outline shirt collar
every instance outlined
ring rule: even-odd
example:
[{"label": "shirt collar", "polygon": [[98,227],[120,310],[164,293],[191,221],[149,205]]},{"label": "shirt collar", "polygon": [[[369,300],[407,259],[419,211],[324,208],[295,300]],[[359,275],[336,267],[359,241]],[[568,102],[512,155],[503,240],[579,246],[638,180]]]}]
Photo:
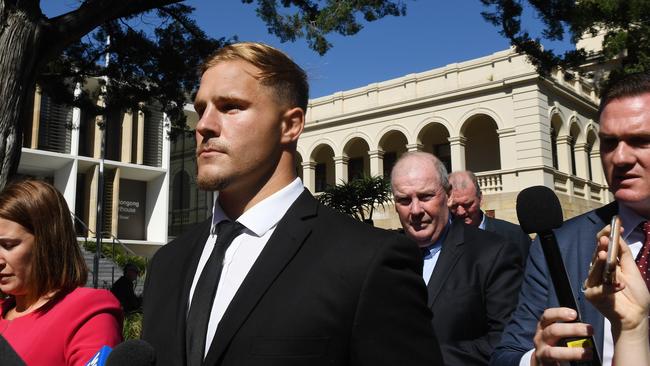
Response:
[{"label": "shirt collar", "polygon": [[479,229],[484,230],[485,230],[486,222],[486,217],[485,213],[481,210],[481,214],[482,218],[480,223],[479,225]]},{"label": "shirt collar", "polygon": [[[242,224],[250,231],[259,237],[263,235],[277,224],[289,208],[305,189],[299,177],[286,186],[256,204],[244,212],[236,221]],[[218,192],[214,202],[213,210],[212,229],[221,221],[229,219],[218,202]]]},{"label": "shirt collar", "polygon": [[643,222],[647,220],[643,217],[639,215],[631,209],[620,202],[618,202],[619,216],[621,220],[622,225],[624,229],[622,238],[628,242],[628,238],[631,233]]},{"label": "shirt collar", "polygon": [[437,250],[437,248],[441,248],[444,241],[445,240],[451,226],[452,220],[452,215],[449,215],[448,221],[443,230],[441,234],[438,238],[437,240],[427,247],[424,248],[426,248],[430,251],[435,253]]}]

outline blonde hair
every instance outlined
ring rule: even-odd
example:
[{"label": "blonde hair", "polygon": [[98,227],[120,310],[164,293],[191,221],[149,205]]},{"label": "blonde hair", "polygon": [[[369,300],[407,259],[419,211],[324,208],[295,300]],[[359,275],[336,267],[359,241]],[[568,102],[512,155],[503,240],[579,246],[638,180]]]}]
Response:
[{"label": "blonde hair", "polygon": [[266,44],[251,42],[242,42],[228,45],[220,49],[206,60],[201,67],[201,74],[221,62],[241,60],[251,64],[260,70],[258,80],[264,85],[272,89],[278,101],[288,107],[299,107],[306,111],[309,97],[309,88],[305,71],[281,51]]}]

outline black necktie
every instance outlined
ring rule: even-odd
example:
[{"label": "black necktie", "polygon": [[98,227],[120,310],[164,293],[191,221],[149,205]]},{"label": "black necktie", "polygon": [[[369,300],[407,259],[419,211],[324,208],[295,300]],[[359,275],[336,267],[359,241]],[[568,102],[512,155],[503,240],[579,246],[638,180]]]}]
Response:
[{"label": "black necktie", "polygon": [[187,319],[186,330],[186,340],[187,366],[198,366],[202,364],[205,352],[206,334],[211,311],[218,284],[222,269],[224,256],[228,246],[232,243],[233,239],[239,235],[244,228],[241,223],[229,221],[222,221],[216,226],[217,238],[211,254],[202,271],[194,291]]}]

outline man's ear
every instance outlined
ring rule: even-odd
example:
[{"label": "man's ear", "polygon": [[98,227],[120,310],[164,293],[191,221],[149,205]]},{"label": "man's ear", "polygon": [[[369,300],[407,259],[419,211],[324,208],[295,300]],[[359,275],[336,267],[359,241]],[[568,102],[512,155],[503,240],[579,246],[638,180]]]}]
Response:
[{"label": "man's ear", "polygon": [[281,143],[286,144],[295,143],[298,139],[302,132],[304,128],[305,120],[305,114],[302,108],[296,107],[288,110],[284,113],[282,117],[281,134]]}]

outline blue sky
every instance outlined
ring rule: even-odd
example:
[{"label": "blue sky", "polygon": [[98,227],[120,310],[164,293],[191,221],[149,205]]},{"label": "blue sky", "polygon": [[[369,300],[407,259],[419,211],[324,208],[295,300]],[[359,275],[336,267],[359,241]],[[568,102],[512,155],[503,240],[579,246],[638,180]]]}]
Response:
[{"label": "blue sky", "polygon": [[[294,43],[282,43],[274,36],[268,34],[262,21],[256,16],[254,4],[242,4],[240,0],[189,0],[184,2],[196,8],[194,15],[199,25],[211,36],[217,37],[237,35],[241,41],[258,41],[270,44],[283,50],[307,71],[310,81],[312,98],[350,89],[393,78],[483,56],[505,49],[509,46],[507,40],[499,35],[497,29],[483,20],[480,13],[484,8],[479,0],[405,0],[407,7],[407,15],[403,17],[388,17],[366,25],[357,35],[351,37],[329,36],[333,47],[326,55],[321,56],[309,49],[305,40],[298,40]],[[76,6],[77,0],[46,0],[42,2],[43,11],[49,16],[57,15]],[[565,43],[548,46],[563,49],[571,46]],[[537,25],[533,22],[529,24],[533,31]]]}]

